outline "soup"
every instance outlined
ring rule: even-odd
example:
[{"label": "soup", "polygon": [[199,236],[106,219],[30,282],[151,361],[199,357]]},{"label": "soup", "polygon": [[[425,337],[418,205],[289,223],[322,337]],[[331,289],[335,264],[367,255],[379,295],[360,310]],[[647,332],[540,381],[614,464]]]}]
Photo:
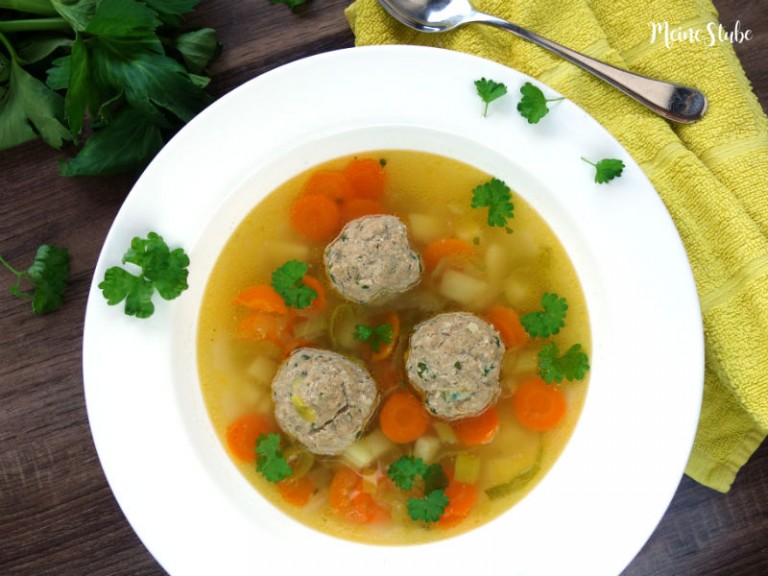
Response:
[{"label": "soup", "polygon": [[242,221],[220,254],[206,288],[199,319],[198,366],[203,395],[214,428],[235,465],[260,494],[291,517],[322,532],[364,543],[403,545],[445,539],[484,524],[519,502],[551,468],[571,434],[586,396],[590,331],[584,296],[569,257],[543,219],[502,181],[453,159],[422,152],[385,150],[337,159],[296,176],[262,200]]}]

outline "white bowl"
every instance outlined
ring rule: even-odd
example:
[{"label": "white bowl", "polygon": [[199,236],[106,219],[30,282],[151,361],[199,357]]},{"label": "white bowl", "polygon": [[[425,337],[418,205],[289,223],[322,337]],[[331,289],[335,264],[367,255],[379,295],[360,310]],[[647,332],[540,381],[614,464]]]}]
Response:
[{"label": "white bowl", "polygon": [[[251,574],[283,569],[315,575],[425,573],[467,575],[489,564],[508,575],[619,574],[647,540],[666,509],[682,476],[697,425],[703,381],[703,341],[698,301],[686,255],[667,211],[641,170],[611,135],[572,102],[560,101],[538,125],[530,125],[516,112],[517,90],[525,81],[541,84],[509,68],[468,55],[431,48],[388,46],[342,50],[295,62],[258,77],[220,99],[187,125],[157,156],[127,198],[110,231],[96,268],[87,309],[84,342],[85,393],[92,433],[107,479],[130,524],[170,575]],[[244,216],[265,195],[292,176],[326,160],[352,153],[391,148],[422,150],[462,160],[510,183],[550,224],[571,256],[585,292],[592,329],[591,375],[587,399],[573,437],[551,471],[522,502],[492,522],[456,538],[426,545],[391,547],[358,544],[324,535],[297,523],[269,504],[236,470],[213,432],[200,391],[195,362],[197,317],[207,279],[221,248]],[[189,290],[173,303],[161,302],[152,318],[143,321],[123,315],[121,306],[108,307],[97,286],[108,267],[118,264],[132,237],[151,231],[159,232],[172,247],[182,246],[191,257]],[[627,164],[622,177],[605,186],[593,183],[593,170],[579,158],[619,157]],[[472,82],[482,76],[506,83],[511,94],[491,104],[487,119]]]}]

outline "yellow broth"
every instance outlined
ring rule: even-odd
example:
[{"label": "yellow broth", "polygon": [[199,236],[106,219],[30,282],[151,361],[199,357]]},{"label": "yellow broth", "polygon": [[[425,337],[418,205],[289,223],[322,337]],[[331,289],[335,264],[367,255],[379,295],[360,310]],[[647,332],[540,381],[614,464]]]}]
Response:
[{"label": "yellow broth", "polygon": [[[473,189],[492,177],[462,162],[423,152],[385,150],[362,155],[382,162],[386,179],[382,211],[398,216],[407,226],[410,243],[420,254],[431,241],[458,237],[475,248],[471,258],[446,258],[433,270],[426,270],[415,288],[380,306],[350,305],[332,289],[324,272],[323,251],[328,242],[307,240],[293,230],[288,215],[293,201],[303,193],[310,174],[319,170],[342,171],[354,157],[340,158],[296,176],[265,198],[245,217],[220,254],[206,288],[199,319],[198,366],[203,395],[213,425],[227,451],[227,427],[244,413],[272,414],[271,378],[286,355],[286,348],[259,337],[243,337],[240,325],[251,311],[233,301],[236,294],[250,285],[269,284],[272,272],[288,260],[299,260],[309,265],[308,273],[322,282],[327,302],[323,312],[294,325],[295,339],[305,345],[337,351],[370,367],[372,363],[367,345],[353,340],[342,318],[352,310],[356,322],[366,322],[388,310],[396,310],[403,324],[386,373],[396,375],[396,385],[380,383],[382,400],[395,389],[411,389],[402,366],[410,329],[418,322],[445,311],[470,311],[481,317],[491,305],[502,304],[522,314],[540,309],[543,292],[555,293],[568,301],[565,327],[551,338],[529,338],[524,347],[506,351],[501,370],[501,395],[495,407],[500,417],[500,429],[489,444],[471,447],[460,445],[449,424],[433,417],[424,440],[396,445],[381,434],[375,413],[357,446],[338,456],[314,456],[308,475],[315,488],[307,504],[299,506],[284,501],[276,484],[268,481],[257,471],[255,463],[242,461],[230,452],[234,463],[251,484],[270,502],[305,525],[339,537],[367,543],[399,545],[432,541],[462,533],[497,517],[525,496],[552,466],[571,435],[585,397],[588,378],[554,384],[565,396],[568,410],[557,428],[544,432],[531,431],[516,421],[511,400],[519,384],[537,373],[537,353],[548,340],[556,342],[561,352],[578,342],[589,355],[590,330],[584,297],[571,261],[553,232],[538,214],[513,189],[514,215],[506,227],[489,227],[486,209],[469,207]],[[474,456],[480,467],[475,485],[477,498],[469,515],[456,525],[447,527],[410,519],[405,506],[409,495],[386,479],[387,466],[402,456],[415,453],[451,470],[458,454]],[[363,524],[346,520],[329,503],[329,484],[335,470],[350,466],[363,480],[363,486],[391,518]],[[372,462],[361,464],[355,459],[370,449],[378,455]],[[282,447],[291,453],[291,440],[283,434]],[[370,369],[375,379],[382,371]],[[453,275],[446,287],[446,273]]]}]

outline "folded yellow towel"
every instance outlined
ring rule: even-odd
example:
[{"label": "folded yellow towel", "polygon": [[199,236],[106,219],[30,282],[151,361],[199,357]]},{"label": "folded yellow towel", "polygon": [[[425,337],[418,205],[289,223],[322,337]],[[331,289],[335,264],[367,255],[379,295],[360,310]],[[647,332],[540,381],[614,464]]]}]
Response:
[{"label": "folded yellow towel", "polygon": [[[358,0],[346,10],[357,44],[415,44],[435,46],[475,54],[510,66],[536,78],[568,97],[602,123],[623,145],[649,177],[673,217],[685,245],[695,277],[703,313],[706,349],[706,371],[701,419],[686,473],[697,481],[721,492],[728,491],[737,473],[766,436],[768,424],[768,123],[728,40],[718,34],[717,14],[709,0],[652,0],[620,3],[609,0],[566,0],[553,5],[539,0],[474,0],[475,8],[503,17],[573,49],[632,71],[697,87],[707,95],[710,109],[702,120],[690,125],[671,125],[581,69],[512,34],[481,25],[467,26],[445,34],[422,34],[405,28],[387,15],[374,0]],[[693,33],[693,41],[680,39],[680,31]]]}]

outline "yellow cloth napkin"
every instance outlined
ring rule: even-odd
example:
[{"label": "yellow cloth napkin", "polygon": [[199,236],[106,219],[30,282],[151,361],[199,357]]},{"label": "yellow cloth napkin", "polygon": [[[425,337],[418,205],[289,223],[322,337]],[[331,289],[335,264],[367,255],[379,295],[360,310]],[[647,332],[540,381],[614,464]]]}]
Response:
[{"label": "yellow cloth napkin", "polygon": [[[686,473],[698,482],[722,492],[728,491],[738,471],[765,438],[768,427],[768,123],[728,40],[717,35],[717,13],[709,0],[648,0],[644,2],[616,2],[612,0],[564,0],[555,4],[538,0],[473,0],[476,8],[500,16],[583,53],[642,74],[697,87],[707,95],[710,109],[702,120],[690,125],[672,125],[577,67],[510,33],[480,25],[467,26],[445,34],[420,34],[397,23],[380,8],[375,0],[358,0],[345,11],[358,45],[383,44],[415,44],[437,46],[478,55],[510,66],[542,81],[575,102],[603,124],[625,147],[653,183],[677,225],[693,269],[702,308],[706,347],[706,371],[702,411],[698,431]],[[698,41],[681,41],[673,35],[665,43],[664,28],[698,32]],[[742,31],[751,23],[743,22]]]}]

